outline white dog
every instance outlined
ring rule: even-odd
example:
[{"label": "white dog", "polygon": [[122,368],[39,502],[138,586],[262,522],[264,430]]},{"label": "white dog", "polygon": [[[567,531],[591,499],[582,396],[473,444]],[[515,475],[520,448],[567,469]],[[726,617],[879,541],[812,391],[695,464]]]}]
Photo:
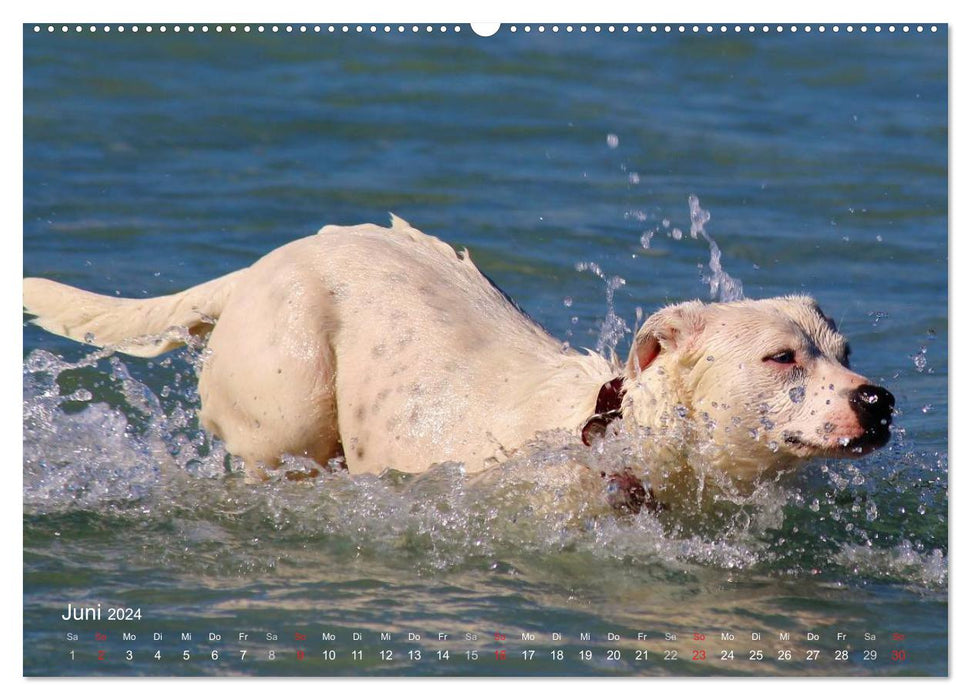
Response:
[{"label": "white dog", "polygon": [[861,455],[888,442],[894,396],[847,368],[848,344],[811,298],[789,297],[718,304],[689,302],[660,309],[640,327],[625,366],[616,366],[599,355],[567,349],[526,316],[474,266],[469,256],[393,217],[390,226],[323,227],[317,234],[283,246],[246,268],[174,295],[148,299],[122,299],[93,294],[44,279],[24,279],[24,307],[38,325],[54,333],[137,356],[157,356],[182,342],[173,327],[208,336],[208,354],[200,372],[201,423],[254,470],[277,466],[282,455],[307,456],[321,464],[343,453],[350,473],[379,472],[388,467],[418,473],[438,462],[459,461],[471,472],[497,462],[543,431],[568,430],[590,443],[614,417],[630,429],[642,429],[645,452],[653,459],[701,459],[735,477],[748,478],[817,456],[840,457]]}]

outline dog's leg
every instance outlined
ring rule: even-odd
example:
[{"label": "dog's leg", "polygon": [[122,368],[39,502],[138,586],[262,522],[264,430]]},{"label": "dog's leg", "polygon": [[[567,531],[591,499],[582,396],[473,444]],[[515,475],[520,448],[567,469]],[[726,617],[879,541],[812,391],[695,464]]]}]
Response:
[{"label": "dog's leg", "polygon": [[628,469],[624,469],[623,471],[609,474],[601,471],[601,476],[605,481],[605,493],[608,504],[613,508],[624,513],[637,514],[643,509],[656,513],[664,510],[664,506],[658,502],[653,491],[649,486],[645,487],[644,483]]},{"label": "dog's leg", "polygon": [[200,419],[204,427],[224,441],[228,451],[243,458],[249,470],[259,475],[261,467],[276,468],[282,455],[307,456],[322,466],[340,453],[335,390],[336,359],[331,342],[339,327],[331,294],[315,276],[288,265],[262,264],[252,267],[244,285],[239,286],[209,337],[208,353],[201,368],[199,386],[201,404]]}]

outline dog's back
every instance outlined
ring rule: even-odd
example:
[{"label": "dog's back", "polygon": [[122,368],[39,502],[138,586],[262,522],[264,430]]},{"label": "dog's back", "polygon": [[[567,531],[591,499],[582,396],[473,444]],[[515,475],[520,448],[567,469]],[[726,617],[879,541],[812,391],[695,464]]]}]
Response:
[{"label": "dog's back", "polygon": [[322,463],[344,451],[351,472],[377,472],[391,466],[404,471],[423,471],[436,462],[457,461],[474,471],[502,458],[541,431],[575,428],[592,412],[599,387],[615,371],[602,357],[568,350],[525,315],[475,267],[469,256],[393,217],[390,229],[373,225],[324,227],[319,233],[278,248],[248,268],[171,296],[140,300],[111,298],[38,279],[24,280],[24,305],[37,324],[55,333],[139,356],[153,356],[177,346],[188,332],[201,335],[209,331],[207,356],[200,373],[201,422],[249,465],[274,464],[283,454],[306,455]]}]

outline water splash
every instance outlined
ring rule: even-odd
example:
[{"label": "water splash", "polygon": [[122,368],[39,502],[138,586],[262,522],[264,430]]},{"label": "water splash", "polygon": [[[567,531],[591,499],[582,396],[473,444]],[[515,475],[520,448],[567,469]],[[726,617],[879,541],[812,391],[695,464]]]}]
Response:
[{"label": "water splash", "polygon": [[[154,368],[168,370],[169,398],[154,390],[121,357],[93,354],[71,364],[39,349],[27,358],[24,368],[24,511],[27,518],[64,518],[80,513],[130,524],[150,540],[158,532],[157,546],[170,558],[182,560],[187,540],[193,552],[201,542],[293,541],[373,559],[431,572],[568,552],[598,561],[622,562],[675,572],[697,567],[733,570],[835,571],[839,574],[902,581],[916,572],[927,587],[939,587],[947,572],[946,549],[908,534],[946,510],[946,482],[932,480],[933,473],[946,474],[946,464],[924,468],[924,455],[892,452],[884,462],[869,462],[866,473],[853,463],[841,463],[785,480],[768,480],[745,492],[701,464],[687,496],[665,513],[620,516],[606,507],[601,474],[633,469],[670,498],[663,485],[685,477],[644,461],[638,445],[650,436],[622,432],[599,442],[593,450],[574,444],[565,433],[543,436],[494,469],[469,476],[460,464],[439,464],[420,476],[389,471],[379,476],[350,476],[340,471],[297,483],[278,477],[267,483],[249,483],[221,445],[200,429],[194,415],[198,402],[193,388],[196,351],[185,350]],[[222,546],[219,550],[234,562],[220,567],[260,568],[252,550]],[[288,469],[304,470],[306,460],[289,459]],[[920,484],[902,476],[901,469],[913,470]],[[887,527],[903,518],[911,524]],[[180,535],[168,546],[172,531]]]},{"label": "water splash", "polygon": [[690,219],[691,223],[690,234],[693,239],[697,239],[700,234],[709,245],[710,257],[708,265],[710,272],[702,274],[702,281],[709,285],[710,298],[714,301],[721,302],[739,301],[745,298],[741,281],[729,275],[723,268],[721,264],[721,251],[716,243],[705,230],[705,225],[710,219],[710,212],[701,208],[698,197],[693,194],[688,197]]},{"label": "water splash", "polygon": [[917,372],[922,373],[926,371],[932,371],[927,369],[927,345],[921,345],[919,351],[911,358]]},{"label": "water splash", "polygon": [[855,576],[862,576],[868,579],[885,581],[906,580],[924,588],[939,588],[947,586],[948,558],[939,548],[928,551],[922,551],[907,539],[900,544],[885,550],[875,550],[871,547],[853,544],[844,544],[833,558],[835,562],[851,571]]},{"label": "water splash", "polygon": [[[23,373],[24,469],[24,510],[40,513],[141,501],[175,472],[208,477],[223,475],[226,463],[233,463],[222,446],[199,427],[195,416],[196,398],[193,364],[199,353],[189,347],[181,352],[189,360],[171,380],[176,387],[183,384],[193,388],[181,392],[174,402],[165,399],[174,392],[168,383],[157,395],[149,386],[133,377],[124,361],[109,350],[97,350],[74,362],[65,361],[43,350],[34,350],[25,360]],[[86,385],[65,393],[61,388],[81,381]],[[166,369],[172,366],[171,357],[159,364]]]},{"label": "water splash", "polygon": [[619,341],[631,331],[624,319],[617,314],[615,310],[614,297],[617,290],[626,284],[625,280],[618,276],[608,277],[599,265],[593,262],[580,262],[575,264],[575,269],[579,272],[591,272],[605,282],[606,290],[607,313],[601,325],[595,350],[600,354],[605,355],[614,351]]},{"label": "water splash", "polygon": [[872,326],[877,327],[881,320],[889,317],[891,315],[889,313],[881,311],[873,311],[867,313],[868,317],[872,318]]}]

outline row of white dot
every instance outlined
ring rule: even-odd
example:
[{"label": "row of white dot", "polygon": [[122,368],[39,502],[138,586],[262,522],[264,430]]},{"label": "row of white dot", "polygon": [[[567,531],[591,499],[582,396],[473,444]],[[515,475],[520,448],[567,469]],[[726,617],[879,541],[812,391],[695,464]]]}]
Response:
[{"label": "row of white dot", "polygon": [[[798,25],[772,25],[745,25],[650,25],[620,26],[608,25],[604,27],[597,25],[590,27],[583,25],[578,26],[566,25],[562,30],[568,33],[576,31],[583,33],[590,31],[597,33],[602,31],[626,33],[630,32],[699,33],[731,32],[764,33],[788,31],[792,33],[801,31],[808,33],[815,31],[822,33],[829,31],[836,33],[841,31],[840,25],[824,26]],[[330,25],[326,26],[316,25],[255,26],[245,25],[241,27],[217,25],[212,29],[216,32],[228,31],[232,33],[242,30],[245,34],[252,31],[261,32],[313,32],[372,33],[396,31],[402,33],[409,31],[417,33],[423,30],[427,33],[435,32],[436,28],[431,25],[420,26],[388,25],[379,26],[375,25]],[[153,26],[130,25],[127,29],[133,33],[141,31],[151,34],[154,30]],[[555,33],[561,32],[561,27],[557,25],[549,26],[539,25],[534,28],[539,34],[548,30]],[[178,34],[184,29],[178,25],[171,26],[159,25],[156,31],[164,33],[170,30]],[[529,25],[522,26],[510,25],[506,30],[512,33],[519,31],[529,33],[534,29]],[[851,33],[856,30],[865,33],[872,28],[865,25],[858,26],[848,25],[841,30]],[[109,25],[98,26],[90,25],[87,30],[92,33],[98,31],[111,32],[114,28]],[[126,25],[116,25],[114,30],[120,33],[126,32]],[[898,27],[894,25],[887,25],[885,30],[892,33],[897,31]],[[46,31],[52,33],[57,31],[58,27],[47,24]],[[907,33],[912,29],[910,25],[899,26],[900,31]],[[62,24],[59,28],[64,33],[71,31],[72,27]],[[192,33],[197,30],[196,26],[190,25],[185,27],[186,32]],[[210,31],[209,25],[201,25],[198,30],[205,33]],[[878,33],[885,29],[880,25],[874,25],[871,30]],[[449,27],[442,25],[437,28],[440,33],[449,32]],[[32,28],[35,33],[42,32],[44,28],[38,24]],[[917,33],[925,30],[924,25],[917,25],[913,28]],[[73,27],[75,32],[84,32],[84,27],[77,25]],[[456,25],[450,30],[457,33],[461,32],[462,28]],[[937,32],[939,27],[932,25],[928,31]]]}]

